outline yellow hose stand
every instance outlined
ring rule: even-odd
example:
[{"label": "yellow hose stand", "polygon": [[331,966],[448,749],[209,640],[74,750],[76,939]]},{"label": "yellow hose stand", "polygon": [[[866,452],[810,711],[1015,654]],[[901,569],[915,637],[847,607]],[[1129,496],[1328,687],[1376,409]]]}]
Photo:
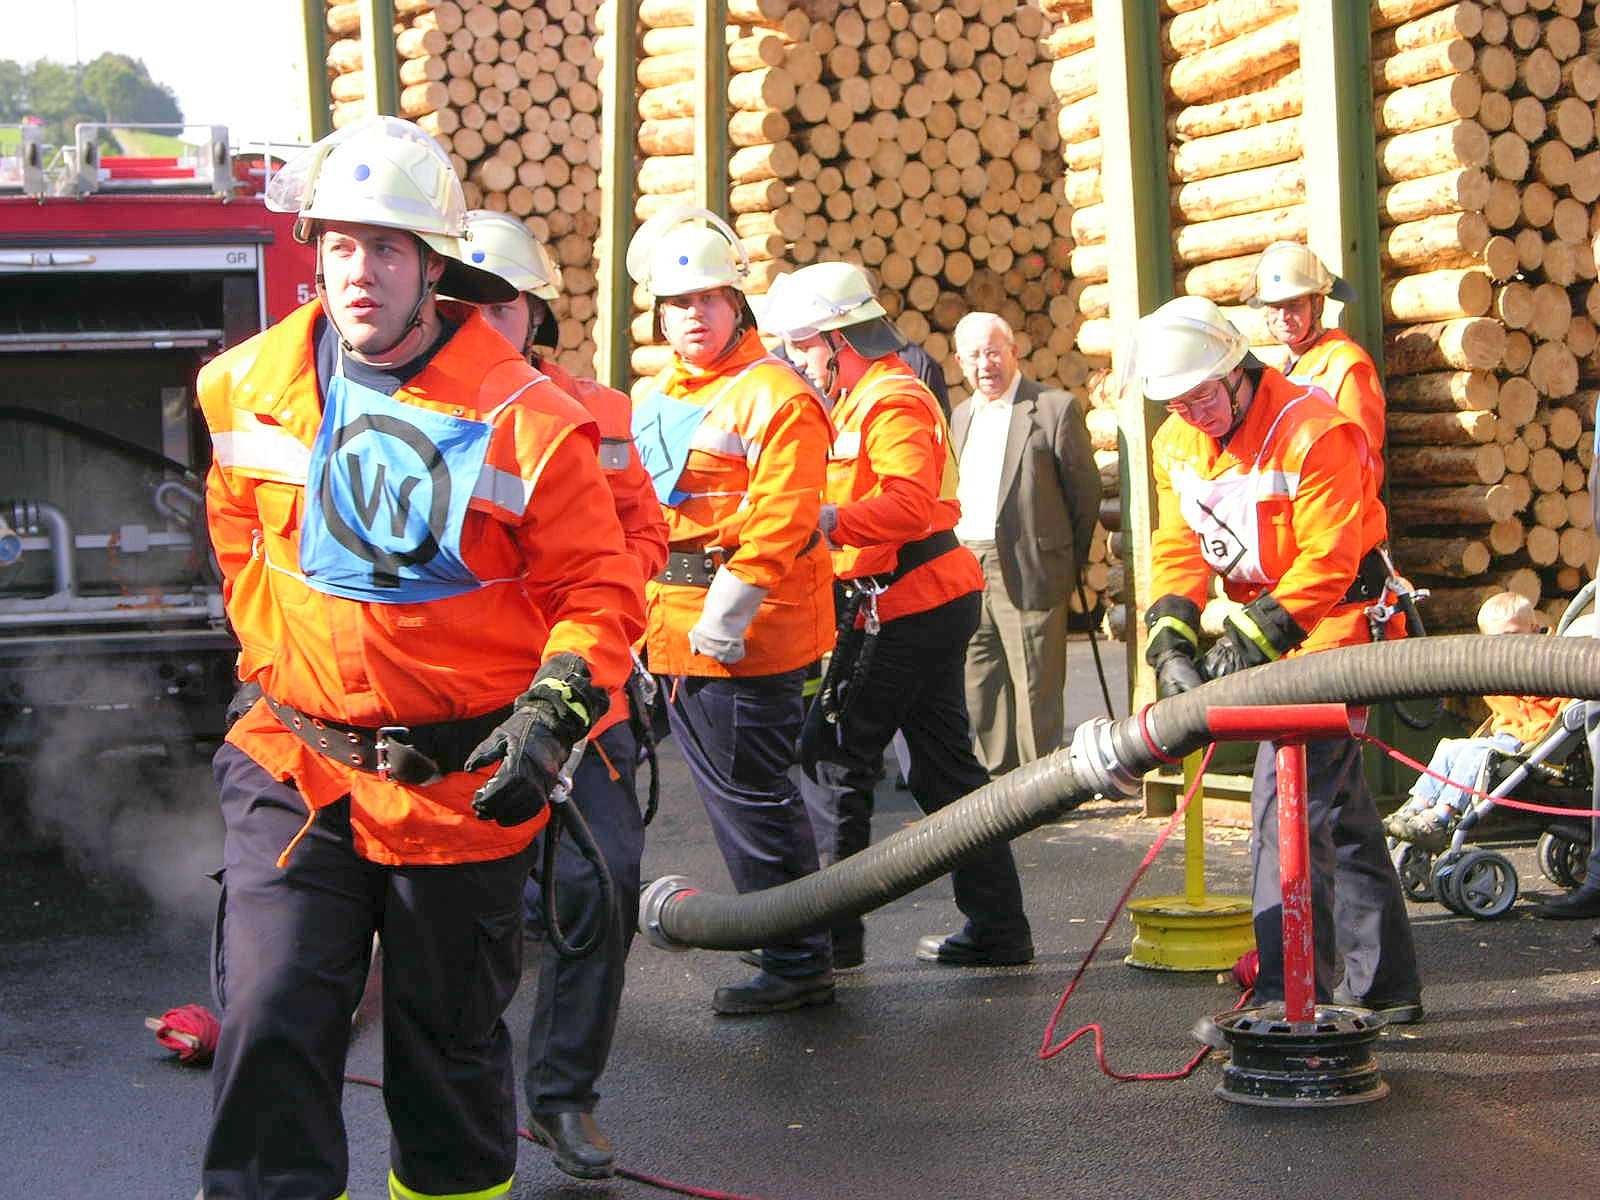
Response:
[{"label": "yellow hose stand", "polygon": [[[1231,969],[1235,962],[1254,947],[1252,908],[1248,896],[1207,896],[1204,881],[1204,840],[1203,795],[1196,793],[1185,815],[1185,894],[1150,897],[1131,902],[1127,909],[1137,931],[1126,964],[1149,970],[1211,972]],[[1184,760],[1185,789],[1192,785],[1198,771],[1199,753]]]}]

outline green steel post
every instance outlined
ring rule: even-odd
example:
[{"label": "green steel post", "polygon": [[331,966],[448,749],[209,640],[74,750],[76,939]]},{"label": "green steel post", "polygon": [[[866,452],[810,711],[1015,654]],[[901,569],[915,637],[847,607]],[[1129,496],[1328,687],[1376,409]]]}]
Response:
[{"label": "green steel post", "polygon": [[316,141],[331,132],[331,101],[327,69],[326,0],[302,0],[301,8],[307,85],[308,141]]},{"label": "green steel post", "polygon": [[626,249],[633,229],[635,176],[636,74],[638,0],[614,0],[602,75],[602,156],[600,188],[603,201],[602,225],[595,249],[599,267],[596,371],[602,383],[626,392],[631,374],[631,344],[632,284],[626,269]]},{"label": "green steel post", "polygon": [[728,218],[728,107],[727,0],[701,0],[696,11],[698,77],[701,88],[697,98],[695,116],[695,195],[698,203],[720,216]]},{"label": "green steel post", "polygon": [[363,53],[363,64],[371,90],[366,99],[368,111],[378,115],[398,115],[398,68],[394,29],[395,13],[393,0],[361,0],[361,41]]},{"label": "green steel post", "polygon": [[[1110,282],[1112,317],[1120,333],[1131,329],[1135,320],[1172,296],[1173,285],[1166,132],[1157,0],[1095,0],[1093,8],[1101,106],[1102,186],[1109,258],[1114,265]],[[1143,639],[1138,614],[1146,602],[1150,567],[1150,533],[1154,525],[1154,493],[1148,461],[1149,443],[1158,419],[1138,395],[1118,397],[1123,546],[1130,569],[1125,586],[1128,621],[1127,649],[1130,702],[1154,698],[1153,681],[1142,657]]]},{"label": "green steel post", "polygon": [[[1308,211],[1308,244],[1354,288],[1355,299],[1342,307],[1330,301],[1327,320],[1338,323],[1369,351],[1381,370],[1383,351],[1380,250],[1371,59],[1371,16],[1369,4],[1338,0],[1305,0],[1301,7],[1302,69],[1307,100],[1302,120]],[[1385,755],[1368,760],[1368,780],[1379,795],[1391,796],[1400,788],[1397,765]],[[1382,705],[1372,711],[1373,733],[1392,744],[1401,733],[1391,705]]]}]

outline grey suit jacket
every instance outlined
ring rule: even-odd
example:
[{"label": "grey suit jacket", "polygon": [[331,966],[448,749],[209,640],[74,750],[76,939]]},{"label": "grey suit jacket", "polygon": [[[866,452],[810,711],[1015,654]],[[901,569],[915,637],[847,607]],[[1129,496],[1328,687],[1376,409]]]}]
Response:
[{"label": "grey suit jacket", "polygon": [[[1101,487],[1080,402],[1068,391],[1046,388],[1023,377],[1019,383],[1010,423],[999,485],[996,538],[1005,586],[1011,603],[1020,609],[1045,610],[1064,604],[1077,582],[1078,565],[1086,559],[1098,513]],[[972,415],[970,398],[955,409],[951,423],[953,442],[958,459],[964,446]]]}]

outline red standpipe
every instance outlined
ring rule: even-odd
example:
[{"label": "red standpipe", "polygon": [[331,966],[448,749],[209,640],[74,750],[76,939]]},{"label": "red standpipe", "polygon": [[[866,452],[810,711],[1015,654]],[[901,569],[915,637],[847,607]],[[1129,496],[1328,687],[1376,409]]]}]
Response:
[{"label": "red standpipe", "polygon": [[1299,705],[1219,707],[1207,710],[1208,727],[1215,740],[1271,740],[1277,753],[1279,863],[1282,900],[1284,1002],[1286,1019],[1297,1024],[1315,1019],[1315,956],[1307,813],[1307,760],[1304,742],[1312,738],[1347,737],[1365,728],[1365,709],[1350,710],[1341,703]]}]

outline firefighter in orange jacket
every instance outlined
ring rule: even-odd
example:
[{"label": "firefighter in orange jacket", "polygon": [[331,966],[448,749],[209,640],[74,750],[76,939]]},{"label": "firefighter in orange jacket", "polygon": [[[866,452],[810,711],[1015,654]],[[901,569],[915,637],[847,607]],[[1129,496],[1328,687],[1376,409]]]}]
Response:
[{"label": "firefighter in orange jacket", "polygon": [[[609,712],[590,730],[588,747],[573,774],[571,797],[590,827],[615,886],[609,929],[595,930],[602,905],[596,874],[570,837],[558,842],[557,866],[560,927],[575,941],[586,943],[602,932],[596,951],[581,958],[563,957],[548,937],[539,951],[537,996],[529,1035],[528,1065],[524,1081],[530,1119],[553,1149],[556,1166],[576,1178],[604,1178],[613,1175],[614,1148],[593,1118],[597,1080],[605,1067],[618,1017],[627,956],[637,921],[644,828],[635,783],[641,733],[648,734],[639,672],[629,680],[633,687],[611,691]],[[632,443],[630,398],[593,380],[575,378],[537,348],[556,344],[558,324],[551,305],[561,295],[561,274],[542,245],[514,215],[475,209],[467,214],[468,263],[501,276],[519,290],[515,300],[482,305],[483,317],[540,371],[583,405],[600,425],[599,458],[628,547],[645,579],[655,575],[667,561],[666,527],[649,478]],[[544,929],[542,888],[531,877],[525,890],[530,926]]]},{"label": "firefighter in orange jacket", "polygon": [[511,1041],[501,1017],[520,979],[522,889],[559,772],[629,671],[629,643],[642,627],[639,569],[627,553],[596,457],[596,429],[582,409],[532,370],[471,307],[436,304],[435,288],[481,302],[512,297],[510,284],[458,261],[465,214],[460,184],[434,140],[409,122],[378,118],[337,132],[285,166],[267,194],[273,208],[299,213],[294,235],[317,246],[318,299],[205,367],[197,390],[215,448],[206,497],[228,614],[241,645],[239,675],[266,693],[232,728],[214,763],[226,831],[214,979],[223,1014],[202,1193],[208,1198],[345,1196],[347,1165],[340,1100],[350,1016],[361,993],[375,931],[384,943],[385,1092],[392,1131],[391,1197],[495,1197],[510,1194],[517,1148]]},{"label": "firefighter in orange jacket", "polygon": [[1346,281],[1332,274],[1310,248],[1297,242],[1281,241],[1269,245],[1259,257],[1249,288],[1248,304],[1265,309],[1266,327],[1273,338],[1289,350],[1290,360],[1283,373],[1293,382],[1322,389],[1344,415],[1356,423],[1366,436],[1378,488],[1382,486],[1387,407],[1376,367],[1369,353],[1344,330],[1322,326],[1326,298],[1350,303],[1355,294]]},{"label": "firefighter in orange jacket", "polygon": [[[831,565],[818,525],[831,431],[821,401],[794,369],[766,351],[740,286],[749,266],[734,231],[707,210],[684,207],[664,211],[642,225],[629,245],[629,274],[654,296],[655,322],[674,355],[634,411],[633,434],[666,516],[670,551],[666,568],[647,584],[647,665],[667,686],[669,726],[696,780],[734,885],[741,893],[777,886],[816,870],[816,847],[803,802],[788,774],[804,713],[802,690],[805,674],[833,643]],[[712,1008],[724,1015],[767,1013],[832,1002],[834,987],[827,932],[822,930],[763,947],[759,974],[745,983],[716,989]]]},{"label": "firefighter in orange jacket", "polygon": [[[1387,526],[1360,429],[1322,396],[1249,357],[1246,341],[1209,300],[1184,296],[1162,306],[1139,323],[1131,359],[1146,396],[1171,412],[1151,443],[1159,520],[1153,535],[1147,653],[1163,696],[1293,653],[1366,642],[1375,634],[1367,609],[1383,600],[1386,572],[1377,551]],[[1403,896],[1363,774],[1359,742],[1343,737],[1309,743],[1308,808],[1318,999],[1362,1003],[1400,1021],[1421,1019],[1420,984]],[[1274,746],[1263,743],[1254,769],[1252,847],[1255,929],[1262,967],[1256,994],[1266,1002],[1283,999],[1281,893],[1277,856],[1277,785]],[[1214,575],[1240,607],[1225,619],[1223,633],[1202,659],[1199,652],[1200,611]]]},{"label": "firefighter in orange jacket", "polygon": [[[934,396],[896,352],[906,345],[859,268],[846,263],[817,263],[776,280],[762,309],[762,329],[779,336],[828,403],[835,430],[820,521],[833,554],[841,616],[840,642],[807,720],[800,751],[806,797],[824,864],[857,853],[869,844],[872,795],[891,738],[902,731],[908,748],[910,790],[924,812],[932,813],[989,782],[974,753],[965,699],[965,647],[977,627],[984,580],[977,558],[957,540],[956,466],[945,418]],[[955,896],[966,921],[962,931],[922,938],[917,956],[949,965],[1019,964],[1032,960],[1033,948],[1016,868],[1008,843],[978,852],[951,872]],[[835,967],[860,965],[864,958],[863,924],[857,917],[833,929]]]}]

